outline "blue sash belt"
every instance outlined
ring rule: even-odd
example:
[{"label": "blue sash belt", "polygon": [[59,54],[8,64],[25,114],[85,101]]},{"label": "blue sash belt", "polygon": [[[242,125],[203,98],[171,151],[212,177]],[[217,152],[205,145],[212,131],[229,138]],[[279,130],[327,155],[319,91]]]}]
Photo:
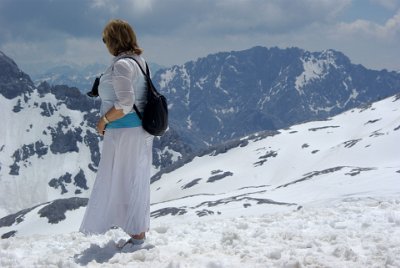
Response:
[{"label": "blue sash belt", "polygon": [[142,125],[142,123],[140,119],[136,113],[129,113],[127,114],[121,118],[111,122],[108,124],[107,125],[107,129],[122,128],[130,128],[137,127]]}]

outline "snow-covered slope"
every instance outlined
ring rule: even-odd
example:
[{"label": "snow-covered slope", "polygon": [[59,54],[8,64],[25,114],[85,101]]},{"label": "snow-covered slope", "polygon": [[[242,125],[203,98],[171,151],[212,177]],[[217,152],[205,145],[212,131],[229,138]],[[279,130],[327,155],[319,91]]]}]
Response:
[{"label": "snow-covered slope", "polygon": [[[398,196],[400,192],[400,158],[396,145],[400,137],[400,96],[396,95],[367,107],[351,110],[328,120],[300,124],[273,134],[261,133],[246,137],[229,145],[223,146],[195,158],[173,171],[156,175],[152,184],[152,215],[154,219],[162,218],[163,222],[171,220],[206,217],[234,217],[250,215],[258,215],[278,211],[295,211],[308,204],[329,202],[350,197],[379,197]],[[8,217],[8,225],[0,222],[2,234],[16,230],[16,235],[28,235],[32,233],[30,225],[24,218],[29,215],[37,214],[47,218],[51,222],[63,222],[61,215],[50,215],[52,210],[45,207],[72,207],[68,211],[80,208],[79,213],[83,212],[86,199],[66,199],[58,204],[48,203]],[[40,225],[35,232],[42,233],[50,233],[53,226]],[[78,229],[77,223],[67,224],[70,230]],[[43,210],[51,211],[46,216]]]},{"label": "snow-covered slope", "polygon": [[[0,112],[6,115],[2,120],[2,126],[0,130],[0,208],[7,211],[12,212],[38,204],[63,197],[69,197],[77,195],[87,196],[86,192],[92,184],[99,159],[99,143],[100,137],[96,134],[93,124],[97,114],[97,109],[83,111],[79,109],[79,105],[89,106],[94,101],[86,99],[82,96],[73,96],[74,92],[69,90],[71,95],[65,95],[66,101],[57,98],[56,91],[51,92],[33,88],[31,92],[27,92],[9,100],[0,94]],[[58,92],[63,91],[60,86]]]},{"label": "snow-covered slope", "polygon": [[156,176],[152,186],[152,224],[148,241],[157,247],[126,254],[116,251],[115,242],[125,235],[119,229],[111,230],[106,235],[86,237],[77,232],[88,199],[80,198],[61,199],[0,219],[0,235],[11,238],[0,241],[0,265],[5,267],[20,266],[38,267],[43,266],[75,267],[88,264],[93,267],[229,267],[400,267],[400,159],[397,146],[400,136],[400,94],[365,107],[349,111],[325,121],[311,122],[293,126],[273,134],[259,133],[218,148],[195,158],[173,171]]},{"label": "snow-covered slope", "polygon": [[238,146],[219,153],[218,150],[194,159],[171,173],[161,174],[152,185],[152,192],[153,216],[177,213],[188,215],[220,215],[235,216],[265,212],[278,209],[296,209],[304,204],[354,196],[395,196],[400,194],[400,155],[396,144],[400,139],[400,100],[398,95],[366,107],[349,111],[325,121],[310,122],[279,131],[279,133],[271,136],[261,133],[242,139]]}]

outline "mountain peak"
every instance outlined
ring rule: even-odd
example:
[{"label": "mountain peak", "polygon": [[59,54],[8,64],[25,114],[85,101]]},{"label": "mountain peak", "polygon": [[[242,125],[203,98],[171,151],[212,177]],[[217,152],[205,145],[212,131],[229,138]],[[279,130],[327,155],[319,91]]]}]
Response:
[{"label": "mountain peak", "polygon": [[175,66],[157,73],[153,79],[161,91],[165,93],[171,107],[171,122],[185,122],[175,124],[182,128],[177,130],[190,144],[194,140],[205,141],[200,147],[213,145],[257,131],[274,130],[287,127],[295,123],[326,118],[344,111],[398,92],[400,85],[400,76],[393,72],[369,70],[361,65],[352,64],[349,58],[341,52],[330,49],[314,52],[295,47],[285,48],[256,46],[245,50],[214,53],[179,66]]},{"label": "mountain peak", "polygon": [[0,51],[0,94],[4,96],[4,97],[8,99],[12,99],[20,95],[25,93],[32,92],[34,87],[33,83],[28,75],[21,71],[15,62],[10,58]]}]

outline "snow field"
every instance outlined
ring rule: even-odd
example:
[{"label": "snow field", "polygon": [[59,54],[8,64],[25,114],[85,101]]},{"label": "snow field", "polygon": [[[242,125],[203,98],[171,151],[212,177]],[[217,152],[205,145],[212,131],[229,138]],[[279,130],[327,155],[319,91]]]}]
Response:
[{"label": "snow field", "polygon": [[308,205],[296,211],[270,213],[262,216],[185,221],[180,222],[155,219],[148,235],[148,242],[156,246],[155,248],[128,253],[119,253],[113,244],[125,235],[119,230],[112,230],[101,236],[85,236],[76,232],[48,236],[34,235],[27,237],[15,237],[0,241],[0,267],[80,267],[85,264],[89,267],[206,267],[211,268],[234,267],[286,267],[400,267],[400,200],[395,198],[351,198],[340,200],[333,200],[329,203]]},{"label": "snow field", "polygon": [[[52,178],[58,178],[68,172],[73,175],[78,173],[81,168],[88,179],[87,186],[91,188],[94,181],[95,173],[88,167],[77,163],[87,162],[91,157],[90,149],[83,141],[78,143],[79,153],[73,152],[61,154],[57,153],[52,153],[49,147],[52,143],[51,128],[56,128],[61,119],[67,116],[72,123],[69,128],[80,127],[84,133],[88,128],[86,121],[82,123],[83,117],[82,112],[68,109],[65,104],[59,104],[55,96],[49,93],[41,97],[36,88],[27,101],[22,101],[24,96],[9,100],[0,95],[1,110],[10,115],[5,118],[4,126],[13,126],[18,123],[18,129],[6,127],[0,129],[0,135],[5,144],[0,143],[0,181],[0,214],[8,214],[49,201],[61,198],[61,188],[55,189],[47,185]],[[19,170],[19,175],[9,175],[10,167],[15,161],[13,154],[23,146],[32,144],[37,141],[42,142],[48,153],[39,157],[34,155],[18,162]],[[51,117],[43,116],[40,104],[53,105],[54,113]],[[69,184],[67,187],[68,193],[62,197],[75,196],[76,185]],[[26,108],[16,113],[9,113],[19,101]],[[64,126],[61,130],[65,133],[70,129]],[[82,190],[82,196],[88,196],[87,191]]]}]

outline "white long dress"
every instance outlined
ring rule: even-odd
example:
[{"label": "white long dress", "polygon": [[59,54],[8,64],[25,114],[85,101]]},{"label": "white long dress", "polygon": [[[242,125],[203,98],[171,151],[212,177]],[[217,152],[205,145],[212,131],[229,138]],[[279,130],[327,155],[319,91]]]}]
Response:
[{"label": "white long dress", "polygon": [[[150,169],[152,161],[152,147],[153,137],[140,126],[135,127],[106,129],[104,137],[101,158],[96,178],[88,204],[80,229],[84,234],[97,234],[106,232],[112,227],[119,227],[129,234],[137,234],[148,231],[150,220]],[[124,113],[130,113],[134,102],[141,111],[145,98],[145,86],[144,79],[137,65],[130,59],[120,59],[121,56],[115,58],[100,80],[99,93],[102,100],[101,115],[105,114],[113,105],[118,109],[123,109]],[[136,56],[143,68],[144,61],[140,56]]]}]

